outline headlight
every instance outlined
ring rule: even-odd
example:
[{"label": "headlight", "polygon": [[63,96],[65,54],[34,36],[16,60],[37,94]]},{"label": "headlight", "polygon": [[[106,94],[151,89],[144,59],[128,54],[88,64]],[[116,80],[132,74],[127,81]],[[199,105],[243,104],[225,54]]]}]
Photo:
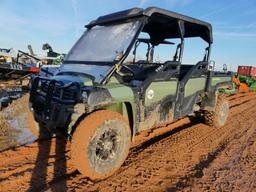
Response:
[{"label": "headlight", "polygon": [[82,91],[81,95],[81,99],[83,103],[86,103],[88,98],[88,93],[86,91]]}]

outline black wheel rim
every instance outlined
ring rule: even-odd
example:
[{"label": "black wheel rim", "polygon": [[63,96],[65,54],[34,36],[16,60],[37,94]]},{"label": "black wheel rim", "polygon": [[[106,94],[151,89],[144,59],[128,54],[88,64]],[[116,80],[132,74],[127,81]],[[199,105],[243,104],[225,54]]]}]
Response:
[{"label": "black wheel rim", "polygon": [[105,121],[102,125],[97,128],[95,132],[93,137],[91,138],[89,146],[87,150],[90,166],[97,172],[102,173],[106,173],[112,170],[122,162],[123,158],[128,146],[128,141],[126,129],[126,124],[116,119],[110,120]]},{"label": "black wheel rim", "polygon": [[115,158],[117,154],[117,148],[118,144],[120,141],[120,139],[115,131],[111,129],[112,130],[106,130],[97,140],[95,146],[95,156],[97,161],[110,161],[110,160]]}]

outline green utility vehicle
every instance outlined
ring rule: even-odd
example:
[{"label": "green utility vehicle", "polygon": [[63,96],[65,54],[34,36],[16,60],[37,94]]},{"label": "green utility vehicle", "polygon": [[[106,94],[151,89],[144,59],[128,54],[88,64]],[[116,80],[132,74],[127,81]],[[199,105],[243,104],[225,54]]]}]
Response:
[{"label": "green utility vehicle", "polygon": [[[57,129],[62,129],[67,131],[71,139],[71,150],[73,163],[80,172],[92,179],[102,179],[111,175],[122,165],[128,154],[131,143],[137,133],[163,124],[172,122],[194,112],[204,114],[206,123],[219,128],[224,125],[228,117],[229,105],[227,100],[218,94],[218,89],[231,86],[231,74],[227,72],[213,72],[211,66],[210,57],[212,42],[212,26],[205,22],[159,8],[152,7],[146,9],[134,8],[100,17],[86,25],[87,30],[69,52],[56,75],[50,78],[37,77],[33,79],[30,98],[30,106],[36,121],[41,128],[46,128],[53,132]],[[201,60],[193,65],[183,64],[182,60],[185,38],[198,37],[204,40],[207,46]],[[168,52],[168,57],[156,60],[155,49],[161,46],[168,48],[174,48],[173,54]],[[146,55],[143,60],[136,56],[140,53],[138,49],[143,44],[145,48]],[[174,45],[175,39],[178,43]]]}]

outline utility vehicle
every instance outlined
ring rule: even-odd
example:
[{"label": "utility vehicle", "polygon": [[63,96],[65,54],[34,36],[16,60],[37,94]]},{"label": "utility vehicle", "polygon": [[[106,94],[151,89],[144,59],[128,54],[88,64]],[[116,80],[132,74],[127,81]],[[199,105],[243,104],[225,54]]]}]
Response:
[{"label": "utility vehicle", "polygon": [[[204,115],[206,123],[212,126],[219,127],[224,125],[228,117],[229,105],[227,100],[218,94],[218,89],[231,86],[231,74],[227,72],[213,72],[210,57],[213,40],[212,35],[212,28],[210,24],[190,17],[155,7],[145,9],[135,8],[99,17],[95,20],[86,25],[87,30],[85,32],[72,48],[66,57],[57,74],[50,78],[42,78],[38,77],[33,80],[30,97],[30,107],[33,112],[35,120],[40,126],[53,132],[57,129],[66,129],[71,139],[71,151],[73,163],[80,172],[92,179],[103,179],[114,173],[122,164],[126,158],[132,141],[137,133],[165,123],[172,122],[196,111]],[[198,37],[206,42],[205,52],[199,62],[192,65],[182,63],[183,52],[186,38]],[[174,53],[168,52],[168,57],[155,60],[154,50],[160,46],[172,47],[176,46]],[[142,44],[146,45],[146,55],[145,60],[135,56],[139,54],[137,49]],[[179,41],[174,45],[173,40]],[[133,60],[128,56],[133,55]]]}]

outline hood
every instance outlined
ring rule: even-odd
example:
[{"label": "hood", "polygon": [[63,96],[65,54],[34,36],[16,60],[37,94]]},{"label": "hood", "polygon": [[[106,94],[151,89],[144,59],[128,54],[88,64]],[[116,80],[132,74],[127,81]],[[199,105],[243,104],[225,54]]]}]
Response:
[{"label": "hood", "polygon": [[86,77],[93,80],[94,82],[99,83],[100,83],[103,78],[107,75],[112,66],[110,65],[101,65],[83,64],[62,64],[58,73],[57,72],[57,76],[60,75],[66,75],[77,76]]},{"label": "hood", "polygon": [[51,80],[55,80],[64,83],[62,84],[67,84],[72,82],[76,82],[80,84],[82,86],[92,86],[93,84],[93,80],[88,77],[87,77],[83,75],[76,75],[72,74],[74,75],[58,75],[51,77]]}]

